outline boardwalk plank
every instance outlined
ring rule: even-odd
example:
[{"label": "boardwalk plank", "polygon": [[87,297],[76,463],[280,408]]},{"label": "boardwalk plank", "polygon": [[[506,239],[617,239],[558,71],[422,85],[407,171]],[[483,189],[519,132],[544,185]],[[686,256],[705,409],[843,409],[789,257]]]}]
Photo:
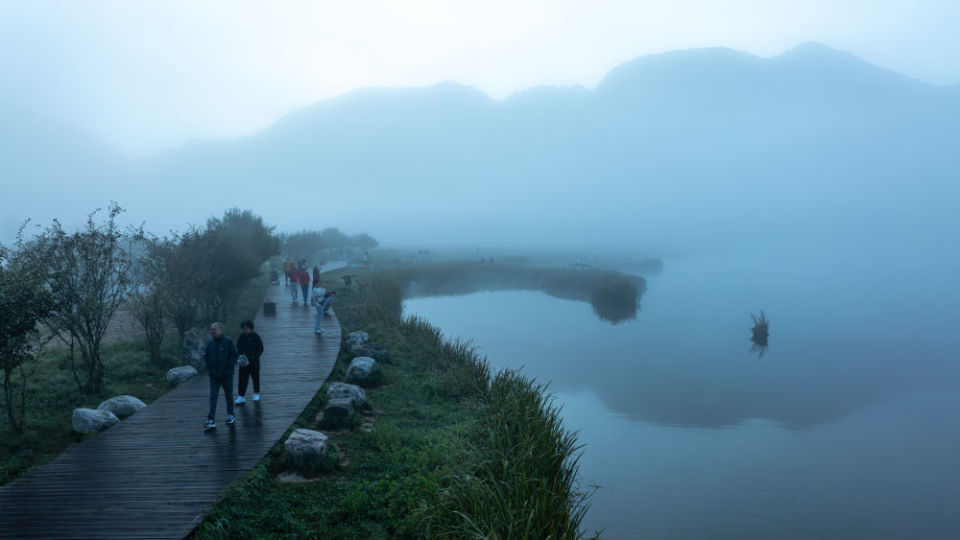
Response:
[{"label": "boardwalk plank", "polygon": [[95,437],[75,445],[50,462],[0,487],[0,538],[181,538],[191,532],[217,503],[229,485],[255,466],[270,450],[309,403],[333,369],[342,338],[339,323],[332,313],[323,319],[324,336],[313,334],[314,309],[291,305],[287,291],[281,286],[271,286],[266,298],[277,303],[277,316],[266,318],[261,311],[254,320],[267,349],[261,364],[262,400],[235,406],[236,426],[225,425],[226,406],[221,395],[217,411],[217,428],[206,432],[201,428],[206,415],[209,386],[203,373],[156,400],[145,409]]}]

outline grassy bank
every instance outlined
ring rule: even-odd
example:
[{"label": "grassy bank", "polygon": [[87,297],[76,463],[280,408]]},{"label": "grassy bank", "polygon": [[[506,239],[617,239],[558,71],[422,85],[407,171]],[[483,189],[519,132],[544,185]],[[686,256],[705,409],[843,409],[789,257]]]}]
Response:
[{"label": "grassy bank", "polygon": [[[467,343],[444,341],[438,329],[417,318],[401,319],[402,286],[406,277],[389,271],[377,275],[363,274],[367,292],[362,298],[357,289],[339,287],[335,310],[345,333],[362,329],[389,351],[390,359],[383,364],[383,384],[366,390],[370,408],[349,424],[354,427],[327,431],[332,446],[326,462],[290,482],[295,468],[285,461],[280,443],[257,468],[230,489],[223,500],[194,533],[197,538],[256,537],[336,537],[355,538],[412,537],[573,538],[579,536],[578,528],[586,506],[576,480],[578,446],[575,435],[563,430],[558,414],[541,386],[514,372],[491,374],[486,363]],[[327,395],[323,389],[292,428],[324,429],[318,414]],[[342,380],[349,357],[342,351],[330,382]],[[337,277],[357,270],[342,270],[328,275],[328,281],[340,283]]]},{"label": "grassy bank", "polygon": [[[79,392],[70,368],[70,350],[62,348],[51,348],[27,365],[27,410],[25,427],[22,433],[11,433],[5,421],[0,426],[4,435],[0,439],[0,484],[5,483],[28,469],[44,462],[61,453],[71,444],[84,438],[72,431],[71,417],[73,409],[79,407],[96,408],[101,401],[116,395],[132,395],[149,404],[172,388],[165,380],[166,370],[180,363],[180,345],[176,331],[171,328],[163,340],[161,365],[151,363],[143,338],[139,334],[127,340],[104,345],[101,351],[104,363],[105,390],[96,396]],[[239,321],[254,316],[262,302],[270,278],[264,275],[253,280],[241,293],[233,316],[225,323],[229,334],[238,333]],[[0,392],[0,411],[5,411],[4,398]],[[76,363],[81,363],[77,350]]]},{"label": "grassy bank", "polygon": [[447,262],[439,264],[426,264],[393,268],[388,271],[389,278],[402,286],[404,297],[416,297],[465,294],[485,290],[537,290],[558,298],[588,302],[600,318],[615,323],[635,318],[639,299],[646,290],[646,280],[641,277],[608,270],[539,267],[516,264],[481,264],[473,262]]}]

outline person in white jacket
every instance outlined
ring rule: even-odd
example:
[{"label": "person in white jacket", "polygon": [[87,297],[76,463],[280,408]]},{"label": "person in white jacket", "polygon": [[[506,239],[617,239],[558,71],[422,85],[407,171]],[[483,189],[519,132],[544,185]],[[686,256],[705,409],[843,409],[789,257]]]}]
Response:
[{"label": "person in white jacket", "polygon": [[329,308],[336,294],[334,291],[327,291],[320,282],[315,282],[312,290],[311,299],[311,303],[317,311],[317,318],[315,326],[315,333],[319,335],[323,333],[321,326],[321,321],[324,315]]}]

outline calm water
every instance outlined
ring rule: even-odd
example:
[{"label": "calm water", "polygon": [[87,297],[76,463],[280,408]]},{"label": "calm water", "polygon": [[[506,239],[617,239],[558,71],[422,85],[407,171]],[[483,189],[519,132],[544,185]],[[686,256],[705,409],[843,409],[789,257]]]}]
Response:
[{"label": "calm water", "polygon": [[[955,257],[924,265],[907,256],[780,256],[774,257],[716,257],[668,261],[663,275],[650,278],[637,320],[614,327],[597,319],[588,304],[555,299],[537,292],[484,292],[466,296],[407,300],[405,312],[424,316],[452,337],[472,338],[495,367],[519,368],[550,385],[563,407],[566,426],[579,431],[586,448],[580,467],[585,484],[598,486],[585,524],[589,530],[604,529],[607,538],[958,538],[960,527],[960,354],[960,265]],[[771,320],[770,348],[761,359],[749,353],[750,313],[763,308]]]}]

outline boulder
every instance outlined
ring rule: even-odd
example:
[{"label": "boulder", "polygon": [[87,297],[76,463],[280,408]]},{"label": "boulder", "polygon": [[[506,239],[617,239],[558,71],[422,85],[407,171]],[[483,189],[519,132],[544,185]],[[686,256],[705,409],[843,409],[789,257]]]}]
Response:
[{"label": "boulder", "polygon": [[380,368],[375,359],[368,357],[357,357],[351,361],[346,371],[346,380],[349,382],[355,382],[362,383],[370,381],[373,377],[379,373]]},{"label": "boulder", "polygon": [[102,431],[110,427],[119,422],[119,418],[110,411],[101,409],[78,408],[73,410],[72,417],[72,424],[73,430],[79,433],[89,433]]},{"label": "boulder", "polygon": [[352,400],[347,398],[339,398],[337,399],[332,399],[323,407],[323,420],[325,424],[332,425],[342,425],[348,423],[349,419],[356,413],[355,408]]},{"label": "boulder", "polygon": [[167,381],[174,384],[180,384],[198,374],[198,371],[192,366],[186,365],[188,366],[181,366],[170,369],[167,373],[166,378]]},{"label": "boulder", "polygon": [[358,347],[364,345],[369,339],[369,335],[365,332],[359,331],[355,331],[348,334],[344,340],[344,344],[348,352],[354,347]]},{"label": "boulder", "polygon": [[365,403],[366,397],[363,389],[356,385],[340,382],[336,382],[329,385],[327,392],[327,396],[330,401],[341,399],[345,399],[350,400],[354,407],[360,407]]},{"label": "boulder", "polygon": [[185,332],[182,351],[182,361],[183,365],[191,366],[199,371],[205,367],[205,361],[204,359],[206,346],[209,339],[208,333],[197,329],[192,329]]},{"label": "boulder", "polygon": [[313,459],[321,459],[325,457],[328,445],[328,438],[324,433],[300,428],[294,431],[288,438],[285,443],[285,453],[291,458],[297,461],[305,461]]},{"label": "boulder", "polygon": [[110,412],[121,419],[128,417],[140,410],[146,408],[146,404],[134,396],[123,395],[121,396],[116,396],[104,401],[98,406],[98,410],[105,410]]},{"label": "boulder", "polygon": [[386,362],[389,360],[389,356],[386,350],[381,346],[369,343],[350,348],[348,351],[353,357],[369,357],[381,362]]}]

